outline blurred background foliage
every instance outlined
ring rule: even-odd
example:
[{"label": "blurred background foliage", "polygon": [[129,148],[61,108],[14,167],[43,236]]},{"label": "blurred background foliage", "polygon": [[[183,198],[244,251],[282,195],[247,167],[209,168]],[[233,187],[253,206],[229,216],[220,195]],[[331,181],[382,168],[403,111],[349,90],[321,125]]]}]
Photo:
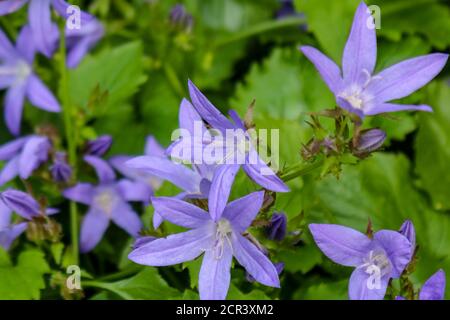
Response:
[{"label": "blurred background foliage", "polygon": [[[300,162],[300,147],[312,136],[306,121],[308,112],[334,107],[334,99],[311,64],[296,50],[299,45],[308,44],[318,47],[339,63],[358,0],[296,0],[292,2],[275,0],[95,0],[71,2],[96,15],[106,26],[106,35],[89,57],[70,73],[70,94],[78,110],[75,119],[81,141],[102,134],[111,134],[115,142],[107,156],[118,154],[142,155],[146,135],[152,134],[166,147],[170,141],[171,133],[178,126],[178,109],[181,99],[187,96],[187,78],[193,80],[220,110],[235,109],[243,116],[252,100],[256,99],[254,118],[257,128],[276,128],[280,130],[280,163],[282,168]],[[278,195],[273,210],[286,212],[292,236],[282,243],[263,241],[276,261],[285,262],[281,289],[277,290],[246,282],[243,269],[234,267],[229,299],[346,299],[348,279],[351,270],[334,264],[324,257],[312,241],[305,226],[311,222],[343,224],[364,231],[370,218],[375,229],[398,229],[405,218],[412,219],[418,233],[419,259],[412,281],[419,286],[440,267],[450,276],[450,70],[448,65],[437,80],[405,100],[411,103],[425,103],[434,107],[434,113],[404,113],[367,119],[367,126],[379,126],[389,134],[385,150],[356,165],[346,165],[339,179],[332,176],[320,179],[315,174],[289,182],[292,192]],[[169,299],[198,298],[196,288],[199,260],[181,266],[159,269],[138,267],[126,259],[132,241],[114,226],[93,253],[82,256],[81,264],[86,276],[85,295],[92,299],[123,298]],[[377,0],[368,2],[381,8],[381,28],[378,32],[378,70],[406,58],[437,51],[448,52],[450,47],[450,7],[445,0]],[[55,298],[59,296],[45,281],[58,279],[56,269],[64,265],[64,248],[53,248],[54,260],[46,261],[38,249],[22,244],[13,249],[11,257],[0,251],[0,297],[5,298]],[[30,133],[39,125],[50,123],[62,128],[60,117],[26,107],[26,128]],[[54,91],[58,91],[57,56],[53,61],[40,57],[37,62],[38,73]],[[13,38],[26,19],[26,12],[22,10],[13,15],[0,18],[1,25]],[[236,197],[257,189],[247,178],[238,176],[231,196]],[[192,19],[190,23],[176,22],[170,18],[170,10],[181,2]],[[176,189],[165,182],[157,195],[175,195]],[[2,122],[0,126],[1,144],[11,139]],[[152,208],[138,208],[143,210],[144,223],[149,227]],[[167,231],[179,230],[165,222],[163,229]],[[57,219],[68,224],[64,212]],[[55,193],[55,201],[63,202]]]}]

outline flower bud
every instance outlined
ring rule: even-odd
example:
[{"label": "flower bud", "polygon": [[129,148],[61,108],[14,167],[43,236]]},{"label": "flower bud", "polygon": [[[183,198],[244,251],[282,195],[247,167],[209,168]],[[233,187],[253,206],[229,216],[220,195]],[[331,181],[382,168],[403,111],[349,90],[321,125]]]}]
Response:
[{"label": "flower bud", "polygon": [[66,154],[63,152],[57,152],[55,156],[53,165],[50,168],[51,173],[54,180],[54,181],[59,183],[68,182],[70,179],[72,174],[72,170],[69,164],[67,163],[66,158]]},{"label": "flower bud", "polygon": [[403,235],[410,241],[412,250],[414,254],[416,243],[416,238],[415,229],[413,224],[411,220],[406,220],[402,225],[399,231],[402,235]]},{"label": "flower bud", "polygon": [[172,25],[176,28],[179,28],[189,33],[192,29],[193,23],[193,19],[192,15],[187,12],[183,4],[177,4],[171,9],[170,16],[170,21]]},{"label": "flower bud", "polygon": [[353,152],[356,156],[360,156],[364,157],[380,148],[383,144],[386,138],[386,134],[383,130],[377,129],[368,129],[370,130],[363,131],[357,140],[356,144],[353,147]]},{"label": "flower bud", "polygon": [[110,149],[112,142],[112,137],[109,135],[103,135],[97,138],[98,139],[88,141],[86,151],[87,154],[97,156],[99,157],[104,155]]},{"label": "flower bud", "polygon": [[271,219],[270,224],[267,230],[268,238],[272,240],[281,241],[283,240],[286,234],[287,222],[287,218],[285,214],[283,213],[274,213]]},{"label": "flower bud", "polygon": [[15,212],[19,215],[26,219],[31,220],[32,218],[40,215],[41,209],[39,203],[32,197],[28,194],[24,192],[10,189],[0,193],[0,197],[3,201],[11,210]]}]

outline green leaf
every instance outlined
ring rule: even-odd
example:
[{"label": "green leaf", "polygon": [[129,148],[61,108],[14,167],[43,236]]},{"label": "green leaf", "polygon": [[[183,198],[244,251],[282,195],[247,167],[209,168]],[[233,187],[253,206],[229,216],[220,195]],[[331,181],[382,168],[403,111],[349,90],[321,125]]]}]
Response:
[{"label": "green leaf", "polygon": [[450,126],[450,111],[449,107],[450,95],[450,87],[444,83],[436,83],[429,86],[427,90],[427,94],[429,103],[433,108],[434,112],[429,114],[424,113],[420,115],[420,126],[415,145],[416,164],[415,171],[420,175],[421,187],[427,191],[435,208],[441,210],[450,210],[450,193],[449,189],[450,181],[450,173],[448,169],[450,161],[450,134],[449,130]]},{"label": "green leaf", "polygon": [[310,271],[311,269],[322,261],[322,256],[321,252],[317,249],[315,245],[307,245],[300,247],[295,248],[292,250],[284,250],[280,251],[277,255],[277,259],[285,263],[285,270],[292,273],[299,272],[304,274]]},{"label": "green leaf", "polygon": [[0,247],[0,299],[13,300],[40,299],[40,290],[45,289],[45,283],[43,277],[43,275],[50,272],[50,269],[45,259],[44,255],[41,251],[34,249],[23,251],[19,256],[16,265],[13,265],[9,258],[7,253]]},{"label": "green leaf", "polygon": [[228,292],[227,299],[230,300],[268,300],[270,299],[263,291],[256,289],[253,290],[248,293],[244,293],[238,289],[235,285],[231,284]]},{"label": "green leaf", "polygon": [[331,282],[323,282],[310,286],[306,291],[302,299],[309,300],[313,299],[314,300],[348,300],[348,281],[342,280],[343,281]]},{"label": "green leaf", "polygon": [[107,91],[107,100],[105,108],[107,113],[111,107],[119,105],[128,98],[134,94],[142,83],[146,80],[142,63],[143,57],[142,47],[140,42],[132,42],[115,48],[106,50],[95,56],[90,56],[84,59],[83,63],[76,69],[70,72],[70,91],[72,102],[81,107],[86,107],[92,94],[97,87],[103,92]]},{"label": "green leaf", "polygon": [[104,284],[104,288],[109,290],[121,297],[121,298],[129,300],[134,299],[157,299],[161,300],[166,299],[173,299],[181,294],[179,291],[169,286],[159,274],[156,268],[147,267],[136,275],[131,278],[112,283]]}]

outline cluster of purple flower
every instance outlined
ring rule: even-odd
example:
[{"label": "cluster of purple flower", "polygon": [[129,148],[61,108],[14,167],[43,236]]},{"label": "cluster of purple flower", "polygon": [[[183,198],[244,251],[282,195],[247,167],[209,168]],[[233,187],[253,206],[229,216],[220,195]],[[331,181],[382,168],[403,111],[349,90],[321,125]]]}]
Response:
[{"label": "cluster of purple flower", "polygon": [[[212,164],[193,163],[189,166],[173,162],[169,156],[173,147],[193,148],[181,138],[164,150],[152,136],[148,137],[144,156],[134,158],[125,155],[115,156],[107,161],[101,158],[108,150],[112,142],[111,137],[103,136],[88,143],[83,160],[96,170],[98,185],[80,182],[62,191],[65,197],[89,207],[81,226],[80,248],[82,252],[89,252],[99,243],[111,220],[137,240],[128,259],[140,264],[152,266],[168,266],[192,260],[203,254],[198,286],[201,299],[225,299],[230,285],[230,272],[233,256],[245,269],[250,279],[271,287],[280,287],[279,273],[283,266],[281,262],[274,264],[269,259],[269,253],[247,230],[263,207],[266,192],[288,192],[289,188],[259,156],[253,144],[242,150],[245,160],[243,164],[216,163]],[[362,119],[366,116],[402,110],[418,110],[431,111],[431,107],[393,104],[389,101],[407,96],[433,79],[445,65],[448,55],[432,54],[404,61],[373,76],[376,59],[376,31],[367,24],[371,16],[365,4],[361,3],[356,12],[351,31],[343,55],[342,72],[335,63],[312,47],[301,47],[301,51],[311,60],[330,89],[335,95],[338,106]],[[0,14],[9,14],[29,2],[29,24],[23,28],[18,38],[16,47],[12,46],[5,35],[0,31],[0,88],[8,88],[5,100],[5,119],[8,127],[14,135],[19,135],[24,96],[34,105],[49,111],[58,112],[60,107],[53,95],[32,71],[32,64],[35,50],[51,57],[57,44],[58,28],[50,21],[50,5],[63,17],[68,18],[68,4],[61,0],[1,1]],[[350,299],[383,299],[390,279],[400,277],[412,258],[415,246],[415,233],[411,222],[406,222],[400,231],[379,230],[370,237],[344,226],[311,224],[310,230],[319,248],[336,263],[356,268],[350,279],[349,294]],[[7,161],[0,175],[0,186],[18,176],[25,180],[52,156],[53,164],[49,169],[55,181],[63,184],[71,181],[72,169],[65,160],[65,153],[54,149],[51,139],[43,135],[32,135],[19,138],[0,147],[0,160]],[[233,110],[229,113],[231,120],[224,115],[189,81],[190,102],[183,98],[179,112],[179,127],[195,135],[194,122],[202,122],[202,134],[210,128],[222,133],[228,130],[247,130],[246,125]],[[26,229],[26,222],[11,225],[11,212],[15,211],[27,221],[36,216],[54,213],[53,209],[46,209],[27,194],[13,190],[1,192],[0,211],[0,245],[6,248]],[[82,12],[80,30],[65,29],[69,49],[68,67],[76,66],[83,56],[103,34],[103,27],[91,16]],[[140,237],[142,222],[129,202],[140,202],[154,206],[153,226],[157,229],[164,220],[191,230],[162,238]],[[229,202],[229,198],[236,175],[241,167],[248,177],[264,189]],[[422,287],[420,299],[443,298],[443,272],[439,272]],[[280,241],[285,237],[287,219],[284,214],[273,214],[267,235],[271,239]],[[362,137],[362,152],[369,152],[382,144],[385,136],[384,132],[373,131]],[[181,193],[173,197],[152,197],[163,181],[167,181],[182,189]],[[211,135],[209,141],[203,141],[199,148],[215,146],[220,150],[224,146]],[[118,181],[114,169],[126,177]],[[180,12],[173,11],[173,19],[179,19]],[[373,281],[374,272],[379,277]]]}]

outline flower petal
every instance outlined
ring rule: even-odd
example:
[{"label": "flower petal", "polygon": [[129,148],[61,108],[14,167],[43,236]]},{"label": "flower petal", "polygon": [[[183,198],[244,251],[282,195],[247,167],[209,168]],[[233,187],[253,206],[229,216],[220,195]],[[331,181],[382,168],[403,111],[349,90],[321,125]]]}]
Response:
[{"label": "flower petal", "polygon": [[44,162],[48,159],[48,155],[51,148],[50,142],[48,138],[44,136],[40,136],[36,135],[29,138],[25,144],[20,155],[19,164],[19,174],[22,179],[26,179],[31,176],[34,170],[36,169]]},{"label": "flower petal", "polygon": [[15,60],[17,57],[17,53],[14,47],[4,32],[0,29],[0,57],[5,60]]},{"label": "flower petal", "polygon": [[169,221],[177,225],[188,228],[196,228],[200,227],[210,220],[210,216],[207,212],[200,208],[184,201],[178,199],[167,197],[157,197],[152,199],[152,203],[155,209],[155,212],[158,212],[164,219]]},{"label": "flower petal", "polygon": [[191,100],[195,108],[202,118],[214,128],[223,131],[227,129],[233,129],[236,127],[207,99],[193,83],[193,82],[189,80],[188,83]]},{"label": "flower petal", "polygon": [[427,105],[405,105],[401,104],[385,103],[379,103],[381,104],[376,104],[366,110],[364,110],[364,114],[367,115],[374,115],[384,113],[403,111],[415,111],[413,110],[431,112],[433,111],[431,107]]},{"label": "flower petal", "polygon": [[27,87],[27,94],[28,98],[33,105],[43,110],[51,112],[60,112],[61,110],[60,106],[54,95],[51,92],[39,78],[34,75],[31,75],[28,80]]},{"label": "flower petal", "polygon": [[340,92],[343,85],[343,80],[342,80],[339,67],[329,58],[322,53],[318,50],[312,47],[308,46],[303,46],[299,48],[307,58],[312,62],[322,78],[329,88],[334,94],[338,94]]},{"label": "flower petal", "polygon": [[356,268],[353,272],[350,278],[349,283],[349,300],[383,300],[386,293],[387,286],[390,278],[386,276],[377,278],[376,274],[368,274],[364,268]]},{"label": "flower petal", "polygon": [[0,149],[0,161],[9,160],[16,156],[28,139],[28,137],[24,137],[22,138],[16,139],[1,146]]},{"label": "flower petal", "polygon": [[21,126],[21,120],[23,111],[25,94],[26,94],[26,86],[21,84],[15,84],[9,88],[5,96],[5,103],[4,115],[6,124],[10,132],[14,135],[19,135]]},{"label": "flower petal", "polygon": [[74,186],[63,191],[63,196],[73,201],[81,203],[86,205],[90,205],[92,201],[94,193],[94,188],[91,184],[87,183],[79,183]]},{"label": "flower petal", "polygon": [[109,224],[109,218],[102,212],[95,209],[91,207],[88,212],[85,216],[82,222],[81,228],[80,241],[80,252],[85,253],[91,251],[101,240]]},{"label": "flower petal", "polygon": [[210,248],[214,239],[215,231],[213,224],[208,224],[200,228],[181,233],[170,235],[166,238],[157,239],[134,250],[129,254],[128,258],[134,262],[140,264],[152,266],[167,266],[177,264],[195,259],[197,257],[208,248]]},{"label": "flower petal", "polygon": [[158,142],[154,136],[150,135],[148,137],[147,135],[145,147],[144,149],[145,155],[154,156],[164,157],[165,155],[165,150]]},{"label": "flower petal", "polygon": [[384,102],[405,97],[422,87],[433,79],[444,67],[448,58],[447,54],[435,53],[406,60],[396,64],[380,72],[367,86],[366,91],[372,95],[377,102]]},{"label": "flower petal", "polygon": [[195,172],[184,165],[175,163],[165,158],[153,156],[140,156],[132,159],[126,162],[126,165],[131,168],[138,169],[151,174],[162,179],[167,180],[182,189],[191,193],[200,193],[199,189],[201,177]]},{"label": "flower petal", "polygon": [[27,220],[31,220],[34,217],[39,216],[41,212],[41,208],[39,203],[31,196],[27,193],[18,190],[10,189],[0,193],[0,197],[3,201],[11,210]]},{"label": "flower petal", "polygon": [[220,258],[217,257],[218,253],[214,249],[205,251],[199,275],[199,283],[198,283],[200,298],[202,300],[223,300],[226,298],[230,283],[231,274],[230,273],[232,258],[232,250],[229,244],[225,241],[223,248],[223,250],[220,254]]},{"label": "flower petal", "polygon": [[363,258],[370,252],[371,240],[365,235],[360,232],[350,228],[338,225],[330,224],[310,224],[309,228],[316,243],[321,250],[325,255],[336,263],[346,266],[358,266],[363,263]]},{"label": "flower petal", "polygon": [[27,25],[22,28],[16,41],[16,44],[17,50],[21,55],[21,56],[25,58],[29,65],[32,65],[34,60],[35,54],[35,47],[33,43],[34,40],[33,37],[31,29],[29,25]]},{"label": "flower petal", "polygon": [[136,182],[124,179],[122,179],[117,185],[119,189],[121,194],[126,201],[132,201],[148,203],[153,193],[151,187],[147,184],[140,182]]},{"label": "flower petal", "polygon": [[411,220],[407,219],[402,225],[399,231],[399,232],[407,238],[411,244],[411,249],[413,255],[416,247],[416,235],[414,226]]},{"label": "flower petal", "polygon": [[367,78],[367,74],[371,75],[375,67],[377,52],[376,31],[373,22],[373,18],[370,11],[365,3],[361,2],[356,11],[349,37],[345,46],[343,54],[342,66],[343,70],[343,76],[345,83],[349,85],[359,83],[363,83]]},{"label": "flower petal", "polygon": [[125,202],[123,202],[115,208],[112,212],[111,218],[116,225],[117,225],[134,237],[138,237],[139,233],[143,226],[141,221],[139,217],[136,212],[134,212],[130,205]]},{"label": "flower petal", "polygon": [[374,240],[381,244],[389,258],[391,262],[393,269],[391,274],[392,278],[399,278],[403,271],[410,261],[412,256],[411,244],[408,239],[397,231],[387,230],[380,230],[374,234]]},{"label": "flower petal", "polygon": [[87,155],[82,159],[94,168],[99,179],[101,183],[109,183],[115,180],[116,176],[113,170],[109,164],[104,160],[96,156]]},{"label": "flower petal", "polygon": [[233,233],[231,241],[232,243],[234,255],[237,260],[256,281],[267,286],[276,287],[280,287],[278,273],[273,263],[252,243],[240,234]]},{"label": "flower petal", "polygon": [[235,177],[240,167],[239,165],[233,165],[223,165],[217,168],[215,172],[212,180],[209,194],[208,203],[209,210],[211,217],[214,221],[218,221],[222,215],[227,203]]},{"label": "flower petal", "polygon": [[440,269],[427,280],[423,285],[420,291],[419,296],[419,300],[444,300],[446,281],[444,270]]},{"label": "flower petal", "polygon": [[14,240],[18,237],[25,231],[27,227],[27,222],[23,222],[9,227],[5,229],[0,229],[0,247],[2,247],[6,250],[10,250],[9,249]]},{"label": "flower petal", "polygon": [[51,9],[50,11],[51,0],[41,0],[37,1],[30,1],[28,14],[29,16],[29,22],[33,35],[35,47],[43,54],[49,58],[51,57],[56,47],[56,43],[59,36],[58,29],[56,25],[52,23],[51,18]]},{"label": "flower petal", "polygon": [[25,5],[28,1],[29,0],[3,0],[1,1],[0,2],[0,16],[7,15],[11,13],[15,12]]},{"label": "flower petal", "polygon": [[0,230],[5,228],[9,227],[9,226],[11,222],[12,210],[0,199]]},{"label": "flower petal", "polygon": [[0,186],[1,186],[15,178],[19,173],[19,156],[17,156],[5,164],[0,173]]},{"label": "flower petal", "polygon": [[254,192],[246,196],[233,201],[228,204],[225,208],[223,213],[223,217],[229,220],[235,230],[241,233],[245,231],[250,225],[253,221],[261,208],[264,200],[264,191],[260,191],[258,192]]}]

